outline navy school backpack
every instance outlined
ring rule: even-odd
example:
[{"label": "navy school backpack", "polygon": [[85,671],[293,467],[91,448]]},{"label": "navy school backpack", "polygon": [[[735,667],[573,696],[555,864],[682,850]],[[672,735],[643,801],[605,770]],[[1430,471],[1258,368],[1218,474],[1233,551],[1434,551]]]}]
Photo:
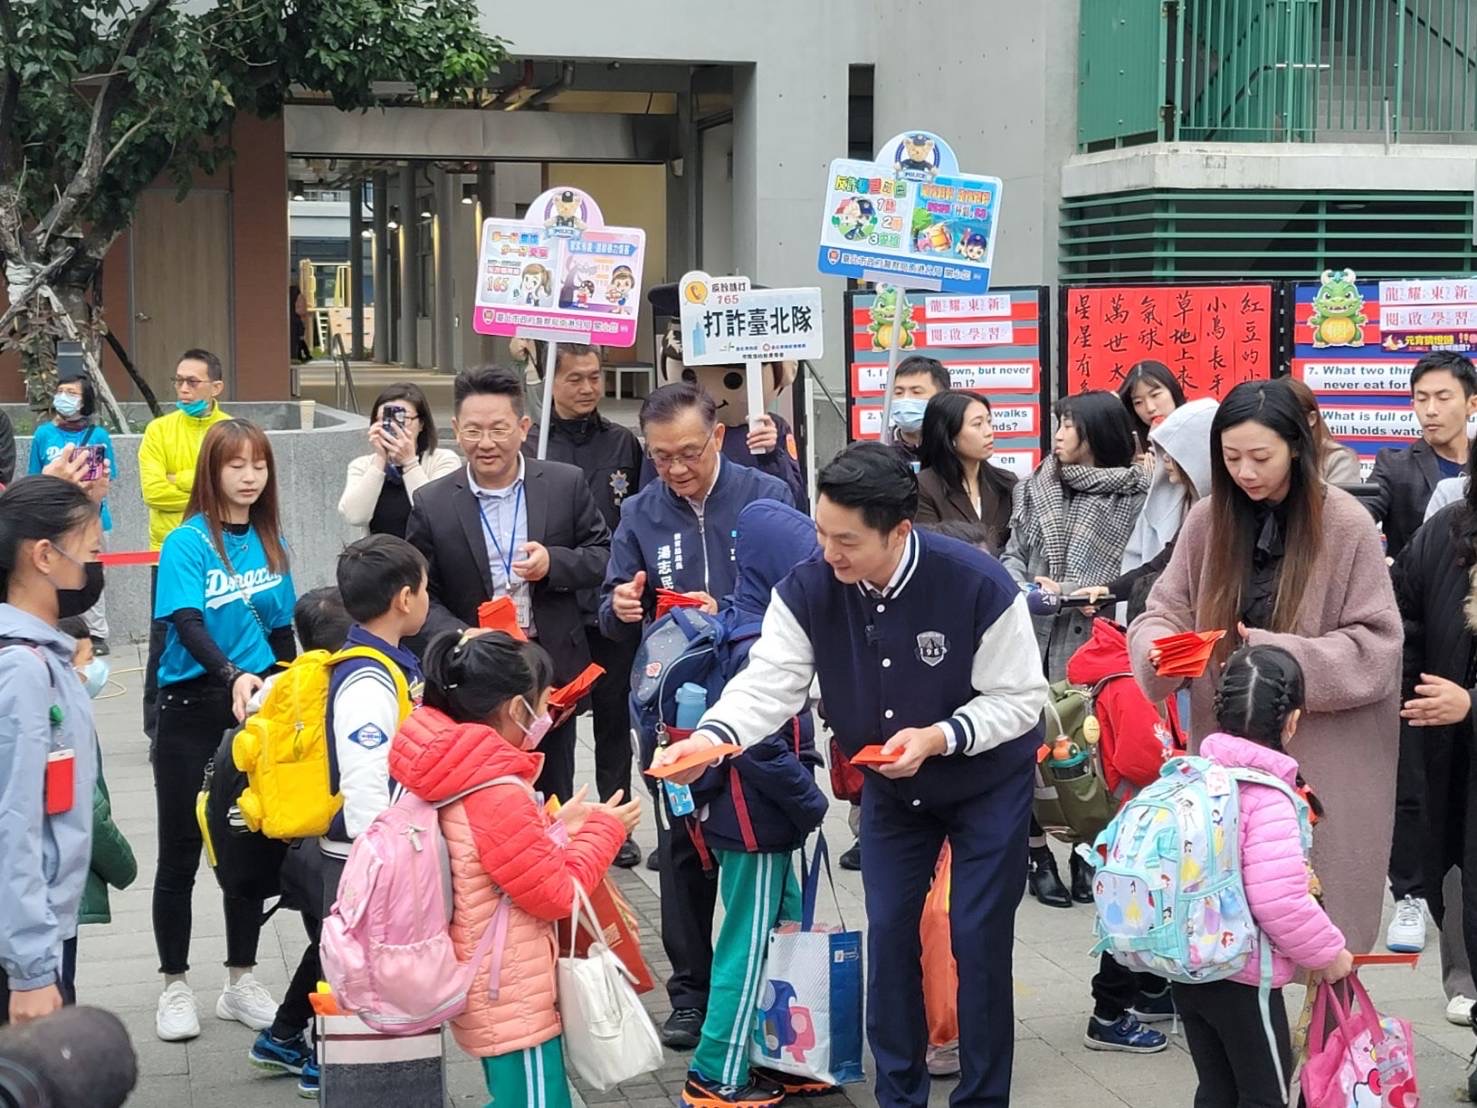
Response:
[{"label": "navy school backpack", "polygon": [[758,620],[729,630],[721,619],[695,608],[674,608],[645,631],[631,671],[630,714],[639,744],[640,762],[643,770],[649,766],[658,746],[687,736],[675,727],[677,713],[675,694],[682,685],[690,682],[708,689],[708,706],[716,702],[724,686],[738,669],[750,645],[759,636],[761,625]]}]

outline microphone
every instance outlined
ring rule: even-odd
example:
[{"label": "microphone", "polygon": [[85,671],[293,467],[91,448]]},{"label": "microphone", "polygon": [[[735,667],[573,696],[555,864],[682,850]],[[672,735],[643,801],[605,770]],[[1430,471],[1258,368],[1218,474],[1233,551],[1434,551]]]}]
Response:
[{"label": "microphone", "polygon": [[0,1108],[120,1108],[138,1083],[137,1059],[126,1028],[114,1014],[94,1007],[66,1007],[48,1017],[0,1030]]},{"label": "microphone", "polygon": [[880,633],[875,625],[869,623],[864,626],[864,636],[867,645],[872,646],[880,644]]},{"label": "microphone", "polygon": [[1085,596],[1079,597],[1067,596],[1040,588],[1033,588],[1025,593],[1029,612],[1035,616],[1054,616],[1064,609],[1078,609],[1092,607],[1105,607],[1118,603],[1120,598],[1110,595],[1093,600]]}]

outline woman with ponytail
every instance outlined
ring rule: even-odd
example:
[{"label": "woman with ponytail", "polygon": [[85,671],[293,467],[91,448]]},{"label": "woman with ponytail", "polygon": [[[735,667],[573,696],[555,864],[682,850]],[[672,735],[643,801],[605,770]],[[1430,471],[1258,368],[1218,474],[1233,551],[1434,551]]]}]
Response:
[{"label": "woman with ponytail", "polygon": [[1324,484],[1316,444],[1299,402],[1285,381],[1252,381],[1236,386],[1222,401],[1211,424],[1211,495],[1190,509],[1168,565],[1130,631],[1130,656],[1140,686],[1154,702],[1176,693],[1185,680],[1157,674],[1157,639],[1188,631],[1226,631],[1204,675],[1190,682],[1192,751],[1215,724],[1214,690],[1226,658],[1242,645],[1281,647],[1310,677],[1297,747],[1299,760],[1330,805],[1332,815],[1321,827],[1312,853],[1330,915],[1356,951],[1370,950],[1378,937],[1385,882],[1384,866],[1371,863],[1371,849],[1383,850],[1394,824],[1401,625],[1379,536],[1369,512],[1350,494]]},{"label": "woman with ponytail", "polygon": [[53,476],[24,477],[0,495],[0,661],[0,1022],[19,1023],[46,1016],[73,1000],[78,909],[90,866],[93,792],[98,762],[91,702],[72,668],[76,641],[58,630],[59,619],[81,614],[93,605],[102,588],[101,527],[97,506],[79,486]]},{"label": "woman with ponytail", "polygon": [[[1286,1076],[1292,1073],[1290,1034],[1281,991],[1301,967],[1313,971],[1313,980],[1339,981],[1349,974],[1353,964],[1343,936],[1312,894],[1309,865],[1303,853],[1298,805],[1284,790],[1243,780],[1238,783],[1240,868],[1247,904],[1263,938],[1248,964],[1232,978],[1205,984],[1173,984],[1173,993],[1200,1084],[1194,1103],[1256,1108],[1287,1103]],[[1256,771],[1295,789],[1304,789],[1297,761],[1284,750],[1296,735],[1306,701],[1302,670],[1291,654],[1273,645],[1240,648],[1225,665],[1213,706],[1219,730],[1203,739],[1200,755],[1227,769]],[[1272,960],[1270,1009],[1272,1037],[1264,1029],[1260,991],[1262,959],[1269,950]],[[1321,805],[1309,794],[1308,804],[1321,816]]]},{"label": "woman with ponytail", "polygon": [[[533,787],[545,759],[536,749],[551,726],[549,704],[553,667],[548,654],[537,644],[516,641],[503,632],[446,632],[431,641],[422,660],[425,681],[424,704],[407,718],[390,747],[390,775],[413,794],[440,807],[440,823],[451,859],[453,908],[450,931],[459,959],[469,960],[506,897],[510,904],[501,965],[478,967],[465,1011],[452,1023],[453,1036],[467,1053],[482,1060],[486,1083],[495,1103],[567,1108],[572,1102],[562,1054],[562,1030],[555,1002],[555,924],[569,915],[576,888],[587,893],[599,884],[640,817],[639,801],[624,802],[619,791],[603,804],[587,803],[583,787],[551,818]],[[488,989],[495,968],[497,990]]]}]

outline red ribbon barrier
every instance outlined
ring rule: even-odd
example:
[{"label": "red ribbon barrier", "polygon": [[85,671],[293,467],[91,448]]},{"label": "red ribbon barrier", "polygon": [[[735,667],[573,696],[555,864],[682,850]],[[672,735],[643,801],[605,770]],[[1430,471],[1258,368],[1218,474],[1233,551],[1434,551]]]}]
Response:
[{"label": "red ribbon barrier", "polygon": [[99,555],[99,562],[106,566],[150,566],[159,564],[160,551],[129,551],[127,552],[104,552]]}]

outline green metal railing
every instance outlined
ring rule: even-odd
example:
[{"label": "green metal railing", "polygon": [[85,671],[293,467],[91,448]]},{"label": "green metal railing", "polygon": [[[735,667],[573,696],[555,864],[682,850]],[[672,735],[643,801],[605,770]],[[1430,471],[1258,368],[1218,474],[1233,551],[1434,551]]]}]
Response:
[{"label": "green metal railing", "polygon": [[1081,0],[1078,142],[1084,150],[1158,140],[1256,141],[1473,141],[1477,136],[1477,0]]}]

